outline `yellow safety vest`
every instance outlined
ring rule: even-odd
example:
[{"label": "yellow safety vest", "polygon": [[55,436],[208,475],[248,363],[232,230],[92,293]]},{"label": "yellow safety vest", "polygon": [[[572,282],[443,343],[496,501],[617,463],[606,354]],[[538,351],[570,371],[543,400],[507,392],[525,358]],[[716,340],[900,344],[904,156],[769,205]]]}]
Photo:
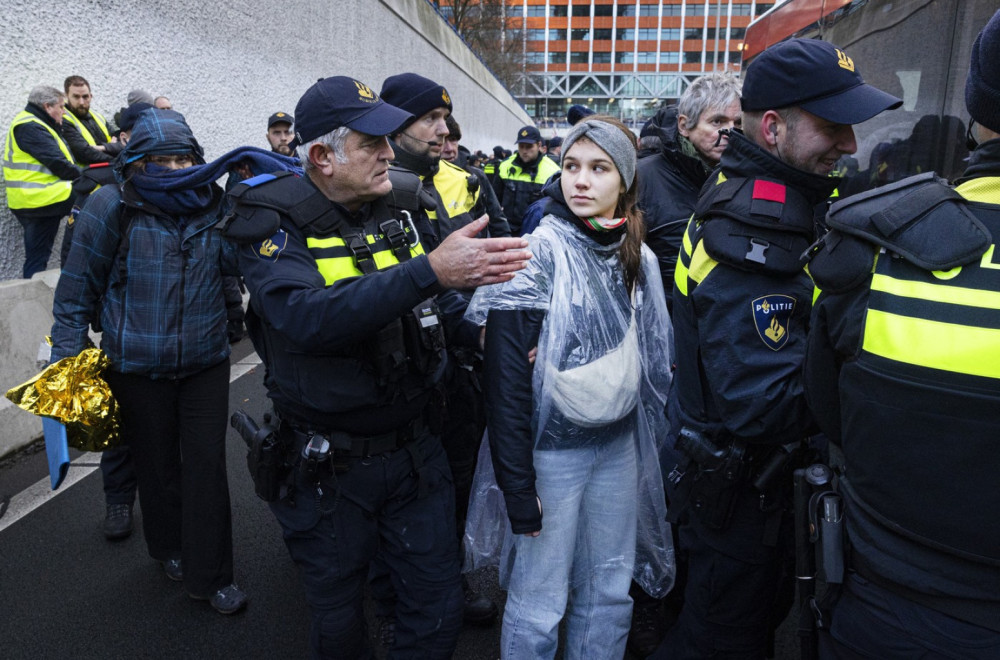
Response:
[{"label": "yellow safety vest", "polygon": [[[443,204],[446,218],[452,218],[472,211],[478,200],[482,191],[478,190],[474,193],[469,192],[469,173],[463,169],[447,161],[441,160],[438,171],[433,178],[433,184]],[[432,221],[439,219],[436,211],[430,210],[426,213]],[[449,233],[458,227],[447,227]],[[470,214],[470,220],[475,220]]]},{"label": "yellow safety vest", "polygon": [[30,154],[22,150],[17,143],[14,133],[15,127],[31,122],[37,123],[49,132],[68,162],[73,163],[74,159],[69,148],[58,133],[45,123],[27,111],[22,111],[14,119],[8,132],[4,150],[3,173],[5,180],[8,207],[13,210],[41,208],[62,202],[70,197],[72,182],[61,179]]},{"label": "yellow safety vest", "polygon": [[[91,133],[79,119],[67,108],[63,118],[64,121],[67,121],[78,129],[85,141],[91,146],[97,146],[96,140]],[[90,111],[90,115],[94,118],[105,139],[104,143],[111,143],[111,137],[107,128],[107,123],[104,117],[95,111]]]}]

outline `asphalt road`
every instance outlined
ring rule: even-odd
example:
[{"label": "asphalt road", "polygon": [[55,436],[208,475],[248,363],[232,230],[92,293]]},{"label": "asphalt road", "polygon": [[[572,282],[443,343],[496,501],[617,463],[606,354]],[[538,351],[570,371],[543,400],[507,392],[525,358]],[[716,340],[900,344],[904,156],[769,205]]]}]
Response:
[{"label": "asphalt road", "polygon": [[[255,496],[245,464],[245,446],[232,429],[228,438],[228,471],[232,506],[236,581],[251,597],[248,609],[231,617],[217,614],[207,603],[190,600],[180,585],[167,579],[158,563],[147,556],[137,506],[136,531],[124,541],[108,542],[101,532],[104,506],[98,454],[76,454],[67,481],[54,493],[50,491],[44,452],[41,442],[0,463],[0,502],[10,499],[0,519],[0,656],[6,660],[87,659],[216,659],[221,657],[294,659],[308,657],[308,614],[297,572],[281,540],[280,529],[266,505]],[[230,409],[243,408],[258,420],[269,407],[262,384],[262,373],[248,340],[234,345]],[[463,660],[493,660],[499,657],[499,622],[488,628],[464,628],[454,657]],[[470,575],[472,585],[489,593],[502,606],[505,594],[499,589],[494,570]],[[787,625],[778,643],[778,659],[794,658],[792,634]],[[40,504],[33,494],[48,499]],[[379,659],[386,654],[376,647]]]}]

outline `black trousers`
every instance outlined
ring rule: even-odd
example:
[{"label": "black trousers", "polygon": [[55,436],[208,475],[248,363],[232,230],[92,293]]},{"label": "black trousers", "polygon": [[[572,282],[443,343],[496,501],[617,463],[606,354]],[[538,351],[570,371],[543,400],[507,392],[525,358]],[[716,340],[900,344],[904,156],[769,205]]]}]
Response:
[{"label": "black trousers", "polygon": [[[396,640],[389,657],[400,659],[443,659],[452,657],[461,625],[463,604],[454,521],[454,491],[446,458],[437,436],[426,435],[395,451],[367,458],[346,459],[346,470],[317,484],[309,484],[300,470],[296,470],[295,483],[287,497],[270,505],[281,526],[288,551],[300,569],[312,617],[311,646],[313,658],[340,658],[363,659],[372,657],[365,626],[363,596],[370,563],[376,552],[388,570],[396,597]],[[292,452],[302,451],[300,446],[292,446]]]},{"label": "black trousers", "polygon": [[182,559],[185,589],[195,597],[208,597],[220,588],[233,583],[233,564],[231,510],[226,468],[226,445],[229,381],[229,362],[225,361],[186,378],[167,380],[109,371],[104,374],[120,407],[124,437],[130,448],[136,471],[144,534],[150,556],[161,561],[177,558]]}]

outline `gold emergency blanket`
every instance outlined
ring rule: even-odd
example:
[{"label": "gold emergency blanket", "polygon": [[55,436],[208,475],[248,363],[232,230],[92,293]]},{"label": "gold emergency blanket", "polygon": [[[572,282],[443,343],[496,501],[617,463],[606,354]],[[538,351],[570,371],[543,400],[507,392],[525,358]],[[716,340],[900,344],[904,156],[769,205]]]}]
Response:
[{"label": "gold emergency blanket", "polygon": [[68,445],[80,450],[98,452],[120,445],[120,419],[117,404],[101,374],[110,363],[107,357],[99,348],[86,348],[76,357],[68,357],[46,367],[41,373],[25,383],[7,391],[5,397],[21,408],[36,415],[52,418],[66,425]]}]

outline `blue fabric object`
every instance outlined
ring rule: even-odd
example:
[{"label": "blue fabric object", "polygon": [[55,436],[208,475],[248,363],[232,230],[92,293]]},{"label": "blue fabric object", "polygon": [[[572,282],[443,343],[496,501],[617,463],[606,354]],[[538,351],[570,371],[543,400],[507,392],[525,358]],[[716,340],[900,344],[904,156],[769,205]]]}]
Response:
[{"label": "blue fabric object", "polygon": [[50,475],[51,489],[55,490],[60,486],[68,471],[69,463],[69,458],[66,428],[62,423],[47,417],[42,417],[45,445]]},{"label": "blue fabric object", "polygon": [[525,235],[530,233],[537,228],[540,223],[542,218],[549,213],[548,208],[549,197],[544,196],[534,202],[528,207],[523,216],[520,235]]}]

